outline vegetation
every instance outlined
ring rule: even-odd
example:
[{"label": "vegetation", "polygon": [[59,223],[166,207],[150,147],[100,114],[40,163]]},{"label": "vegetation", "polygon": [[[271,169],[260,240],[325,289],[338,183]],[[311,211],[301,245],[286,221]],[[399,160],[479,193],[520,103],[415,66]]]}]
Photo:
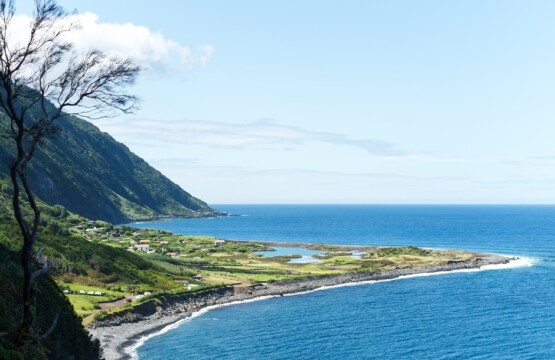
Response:
[{"label": "vegetation", "polygon": [[[269,246],[255,242],[219,240],[209,236],[176,235],[169,232],[150,229],[139,229],[128,226],[117,226],[104,221],[92,221],[68,211],[59,205],[52,206],[39,202],[43,212],[40,240],[51,263],[50,277],[59,285],[58,295],[65,289],[65,295],[85,324],[112,312],[124,310],[147,301],[155,301],[165,295],[202,291],[223,286],[236,286],[247,287],[257,284],[319,276],[384,270],[405,267],[424,266],[469,260],[477,256],[473,253],[454,251],[440,251],[406,247],[399,248],[379,247],[353,248],[328,245],[317,247],[325,253],[315,256],[320,262],[302,264],[288,262],[299,255],[294,254],[272,257],[264,257],[256,252],[271,250]],[[17,226],[9,211],[10,187],[0,179],[0,244],[17,249]],[[0,308],[12,309],[17,302],[17,296],[0,299]],[[62,302],[58,307],[67,307],[67,302]],[[0,324],[0,333],[7,331]],[[17,271],[16,266],[5,271]]]},{"label": "vegetation", "polygon": [[[266,245],[254,242],[238,241],[224,241],[208,236],[196,236],[176,235],[169,232],[150,229],[138,229],[128,226],[118,226],[102,221],[92,221],[72,213],[59,206],[41,205],[43,212],[43,230],[41,242],[51,263],[51,275],[63,290],[82,291],[86,294],[67,294],[77,313],[88,322],[95,316],[118,310],[121,306],[103,309],[103,303],[127,297],[130,301],[120,305],[132,306],[143,301],[142,295],[148,293],[147,297],[155,297],[161,294],[190,292],[225,285],[249,286],[260,283],[357,272],[378,271],[402,267],[423,266],[468,260],[476,256],[472,253],[453,251],[435,251],[411,247],[397,248],[376,247],[350,248],[327,245],[318,248],[326,252],[315,256],[321,261],[313,263],[290,263],[291,259],[299,256],[294,254],[274,257],[264,257],[256,253],[272,249]],[[0,242],[14,244],[9,232],[15,230],[14,224],[6,208],[0,211]],[[4,191],[0,196],[0,204],[9,198],[9,191]],[[88,291],[101,292],[102,296],[86,295]],[[0,181],[0,188],[7,189],[7,187]],[[353,252],[362,256],[352,256]]]},{"label": "vegetation", "polygon": [[108,58],[98,51],[91,51],[81,56],[72,51],[74,45],[63,40],[65,34],[77,28],[64,11],[54,0],[36,0],[34,12],[23,41],[14,41],[14,31],[23,32],[18,27],[13,25],[15,13],[15,0],[0,0],[0,108],[4,116],[0,118],[6,131],[1,135],[8,143],[7,149],[12,150],[8,160],[9,177],[11,182],[11,211],[17,223],[20,254],[21,278],[21,316],[13,323],[18,325],[11,332],[21,350],[45,341],[57,326],[60,313],[56,312],[52,317],[50,326],[39,332],[32,322],[44,312],[36,304],[42,302],[35,297],[36,281],[48,271],[49,266],[48,259],[42,257],[42,247],[35,253],[35,247],[41,224],[41,211],[29,181],[28,166],[43,140],[60,132],[57,123],[70,108],[85,116],[97,116],[107,110],[116,110],[127,112],[135,106],[136,98],[120,91],[126,86],[132,84],[141,69],[128,59]]},{"label": "vegetation", "polygon": [[[328,245],[319,247],[327,252],[319,257],[321,261],[306,264],[290,262],[299,255],[264,257],[256,252],[270,249],[267,245],[251,242],[225,241],[209,237],[175,235],[170,232],[111,225],[115,223],[165,216],[201,217],[219,214],[172,182],[122,145],[87,122],[67,113],[69,108],[78,108],[77,113],[90,118],[111,109],[127,112],[133,108],[136,99],[120,91],[122,87],[132,84],[140,69],[127,59],[109,59],[96,50],[80,57],[71,53],[72,45],[61,41],[62,34],[75,28],[54,0],[37,0],[28,43],[8,44],[10,23],[14,15],[14,1],[0,0],[0,133],[0,229],[0,359],[95,359],[100,357],[99,343],[91,340],[78,319],[86,323],[112,311],[119,311],[147,301],[161,302],[161,296],[202,291],[232,285],[246,287],[265,282],[448,263],[473,258],[471,253],[425,250],[414,248],[365,248],[362,256],[354,257],[350,249]],[[44,281],[37,282],[38,276],[44,276]]]},{"label": "vegetation", "polygon": [[[29,165],[29,181],[39,198],[50,204],[58,204],[75,213],[90,219],[121,223],[167,216],[199,217],[219,214],[204,202],[192,196],[121,144],[89,122],[75,117],[65,117],[58,123],[62,134],[54,138],[46,139],[40,150]],[[0,137],[0,176],[6,176],[9,162],[14,150],[7,139]],[[4,132],[8,129],[0,111],[0,132]]]},{"label": "vegetation", "polygon": [[21,318],[21,291],[23,274],[19,265],[19,254],[0,243],[0,359],[98,359],[100,355],[100,348],[97,341],[92,341],[87,333],[83,328],[71,305],[57,285],[47,276],[36,283],[33,302],[35,309],[41,309],[35,312],[36,316],[33,327],[35,333],[42,333],[48,329],[54,316],[58,314],[58,323],[50,335],[41,341],[36,337],[30,336],[22,347],[17,338],[17,326]]}]

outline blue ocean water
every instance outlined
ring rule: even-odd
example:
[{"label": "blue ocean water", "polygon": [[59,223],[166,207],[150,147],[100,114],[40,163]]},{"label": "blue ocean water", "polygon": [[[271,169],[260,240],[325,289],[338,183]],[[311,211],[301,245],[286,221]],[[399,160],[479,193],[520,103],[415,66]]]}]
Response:
[{"label": "blue ocean water", "polygon": [[206,234],[228,239],[262,240],[371,245],[412,245],[437,248],[456,248],[516,255],[535,258],[531,267],[420,277],[334,289],[219,308],[206,313],[164,334],[150,339],[138,349],[139,359],[481,359],[555,359],[555,206],[360,206],[242,205],[238,206],[220,206],[216,208],[242,216],[221,218],[189,220],[180,219],[134,225],[168,230],[185,234]]}]

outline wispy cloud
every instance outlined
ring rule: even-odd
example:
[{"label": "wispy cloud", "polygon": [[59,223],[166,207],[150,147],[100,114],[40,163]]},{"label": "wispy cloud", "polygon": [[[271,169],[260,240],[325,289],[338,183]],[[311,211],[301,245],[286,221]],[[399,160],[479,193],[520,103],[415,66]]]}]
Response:
[{"label": "wispy cloud", "polygon": [[555,156],[531,156],[516,160],[514,159],[505,159],[500,161],[504,165],[518,167],[526,166],[541,167],[551,167],[551,168],[555,167]]},{"label": "wispy cloud", "polygon": [[526,158],[529,159],[534,160],[551,161],[555,161],[555,156],[530,156]]},{"label": "wispy cloud", "polygon": [[[70,15],[67,20],[79,24],[81,28],[66,34],[67,41],[72,42],[78,52],[86,52],[92,49],[98,49],[109,55],[113,55],[133,58],[138,65],[154,71],[164,73],[190,69],[195,66],[204,66],[214,54],[214,46],[207,44],[201,44],[193,48],[186,46],[166,37],[158,32],[153,32],[149,28],[131,23],[108,23],[99,21],[99,16],[93,13],[87,13]],[[13,44],[25,42],[29,35],[29,28],[32,18],[26,15],[16,15],[12,22],[12,30],[9,34],[10,40]]]},{"label": "wispy cloud", "polygon": [[129,140],[136,141],[141,138],[149,141],[156,140],[166,143],[197,144],[214,147],[240,149],[256,147],[274,147],[279,146],[280,150],[286,147],[315,142],[354,147],[364,150],[373,155],[380,156],[407,156],[408,152],[398,149],[395,144],[386,141],[374,139],[355,139],[342,134],[314,131],[295,126],[282,125],[266,120],[261,120],[250,123],[234,124],[230,123],[206,121],[171,121],[134,119],[116,122],[102,121],[97,123],[102,129],[117,137],[124,137]]},{"label": "wispy cloud", "polygon": [[516,177],[514,178],[503,179],[493,180],[488,180],[478,181],[482,184],[495,185],[514,185],[529,186],[533,186],[544,185],[551,186],[555,185],[555,177],[539,177],[535,178],[529,177]]},{"label": "wispy cloud", "polygon": [[184,159],[174,158],[166,158],[164,159],[154,159],[151,161],[159,166],[171,169],[184,169],[188,172],[193,171],[203,172],[218,176],[267,176],[271,177],[280,176],[291,176],[296,178],[310,176],[338,177],[359,178],[394,180],[405,180],[425,182],[445,182],[465,181],[469,178],[460,176],[418,176],[393,173],[379,172],[358,172],[336,171],[313,169],[287,168],[277,168],[257,169],[247,168],[240,166],[224,165],[212,165],[204,164],[202,160],[188,158]]}]

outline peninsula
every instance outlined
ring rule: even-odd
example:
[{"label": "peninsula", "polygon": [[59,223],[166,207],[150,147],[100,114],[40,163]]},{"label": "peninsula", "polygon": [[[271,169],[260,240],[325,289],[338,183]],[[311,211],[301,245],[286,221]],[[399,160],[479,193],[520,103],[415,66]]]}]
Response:
[{"label": "peninsula", "polygon": [[[41,203],[44,233],[40,240],[51,265],[50,276],[59,288],[52,283],[51,294],[62,298],[57,303],[65,303],[65,295],[82,322],[100,343],[105,359],[126,358],[141,339],[208,307],[273,296],[296,294],[330,286],[391,279],[411,275],[480,268],[487,265],[506,264],[514,258],[453,250],[435,250],[412,247],[348,246],[298,243],[291,244],[248,241],[233,241],[206,236],[177,235],[167,231],[114,225],[104,221],[93,221],[70,212],[62,207]],[[3,267],[15,266],[17,256],[8,249],[17,247],[17,237],[9,236],[15,227],[14,220],[5,208],[0,208],[3,226],[0,230],[3,248],[10,260]],[[0,202],[9,203],[9,187],[2,185],[0,193]],[[58,327],[53,342],[67,338],[64,327]],[[5,285],[10,286],[18,278],[1,272],[6,280]],[[89,344],[85,334],[77,344]],[[98,343],[91,343],[90,352],[94,353]],[[44,313],[45,324],[52,314]],[[66,318],[74,318],[74,314],[65,314]]]},{"label": "peninsula", "polygon": [[[123,306],[98,312],[94,321],[88,324],[88,331],[100,342],[106,359],[130,359],[138,345],[147,338],[167,327],[185,320],[202,309],[258,299],[304,293],[323,288],[395,279],[407,276],[484,268],[484,266],[507,264],[517,258],[453,250],[434,250],[411,247],[372,247],[233,241],[204,237],[188,237],[161,232],[174,242],[158,239],[148,243],[149,249],[161,246],[169,246],[173,251],[164,255],[176,266],[180,263],[195,267],[197,273],[189,280],[176,280],[183,288],[162,292],[145,292]],[[294,248],[318,250],[316,254],[305,259],[295,253]],[[291,254],[268,256],[270,250],[286,247],[290,250]],[[160,232],[153,230],[142,230],[141,237],[152,237]],[[204,256],[189,255],[191,249],[199,249]],[[269,250],[262,255],[260,250]]]}]

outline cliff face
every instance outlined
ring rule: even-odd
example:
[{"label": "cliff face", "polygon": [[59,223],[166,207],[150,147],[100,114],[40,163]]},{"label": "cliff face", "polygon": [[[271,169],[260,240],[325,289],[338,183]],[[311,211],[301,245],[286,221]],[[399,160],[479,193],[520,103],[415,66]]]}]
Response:
[{"label": "cliff face", "polygon": [[[95,125],[76,117],[67,117],[58,122],[62,130],[58,136],[45,141],[30,164],[29,172],[32,185],[38,197],[50,204],[59,204],[80,215],[95,220],[103,220],[116,223],[166,216],[200,217],[217,213],[205,203],[185,191],[109,135],[100,131]],[[0,176],[8,176],[8,165],[14,150],[10,140],[0,136]],[[0,131],[6,131],[7,121],[0,121],[1,125]]]}]

